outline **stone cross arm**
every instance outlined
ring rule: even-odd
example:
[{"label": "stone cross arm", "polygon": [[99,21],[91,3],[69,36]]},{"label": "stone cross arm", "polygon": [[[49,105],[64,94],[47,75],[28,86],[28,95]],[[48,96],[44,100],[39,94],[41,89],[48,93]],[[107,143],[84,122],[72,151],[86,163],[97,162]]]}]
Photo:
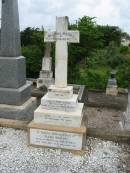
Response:
[{"label": "stone cross arm", "polygon": [[54,32],[49,32],[51,31],[45,32],[44,37],[44,42],[56,42],[55,57],[55,86],[58,88],[66,88],[67,86],[67,75],[68,57],[68,43],[79,43],[79,38],[80,36],[79,31],[75,30],[77,31],[68,30],[68,19],[65,15],[65,17],[57,17],[56,20],[56,31]]},{"label": "stone cross arm", "polygon": [[61,41],[65,41],[69,43],[79,43],[79,40],[80,36],[79,31],[66,31],[62,32],[45,32],[44,38],[44,42],[52,42]]}]

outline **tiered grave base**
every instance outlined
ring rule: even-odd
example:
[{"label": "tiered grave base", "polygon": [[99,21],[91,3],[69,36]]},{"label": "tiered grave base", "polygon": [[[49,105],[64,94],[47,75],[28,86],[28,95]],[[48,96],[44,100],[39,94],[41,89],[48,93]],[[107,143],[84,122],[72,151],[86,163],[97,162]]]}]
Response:
[{"label": "tiered grave base", "polygon": [[66,127],[53,125],[48,125],[44,124],[36,123],[33,121],[29,124],[28,129],[29,127],[29,143],[31,146],[42,147],[57,148],[69,150],[81,151],[85,150],[86,134],[86,127],[83,125],[79,128]]},{"label": "tiered grave base", "polygon": [[128,110],[127,111],[123,113],[122,120],[122,124],[124,129],[130,131],[130,120]]},{"label": "tiered grave base", "polygon": [[34,121],[31,122],[28,127],[29,129],[29,144],[32,146],[36,146],[47,147],[65,149],[67,150],[82,151],[85,149],[86,133],[86,124],[85,117],[83,114],[83,103],[78,103],[77,101],[78,95],[73,95],[72,92],[72,88],[69,87],[64,90],[65,95],[65,99],[63,99],[63,95],[62,95],[63,89],[61,89],[62,91],[58,91],[58,89],[54,88],[54,90],[51,95],[51,92],[53,87],[51,86],[49,90],[49,93],[44,96],[41,101],[41,104],[37,109],[34,114]]},{"label": "tiered grave base", "polygon": [[118,95],[118,91],[117,82],[115,78],[110,78],[108,81],[108,83],[106,91],[106,95],[108,95],[117,96]]},{"label": "tiered grave base", "polygon": [[37,80],[37,88],[42,88],[40,87],[46,86],[47,88],[51,85],[54,84],[53,72],[51,71],[42,71],[44,70],[40,71],[40,76]]},{"label": "tiered grave base", "polygon": [[117,96],[118,94],[118,90],[117,86],[108,86],[106,90],[106,95]]}]

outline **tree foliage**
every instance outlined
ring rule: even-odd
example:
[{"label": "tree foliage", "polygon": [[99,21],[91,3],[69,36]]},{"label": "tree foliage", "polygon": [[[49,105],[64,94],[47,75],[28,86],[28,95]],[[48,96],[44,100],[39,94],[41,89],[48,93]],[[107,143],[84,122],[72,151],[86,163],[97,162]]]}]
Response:
[{"label": "tree foliage", "polygon": [[[99,25],[95,22],[95,18],[87,16],[78,19],[78,21],[74,24],[70,24],[69,27],[70,30],[80,30],[80,43],[74,44],[69,44],[68,70],[68,79],[69,83],[84,84],[90,88],[104,89],[106,85],[108,78],[109,73],[112,69],[116,69],[118,72],[118,82],[121,87],[121,80],[125,80],[123,87],[129,83],[129,78],[124,75],[129,75],[129,71],[130,67],[127,63],[130,53],[129,48],[120,47],[121,38],[125,36],[130,37],[127,33],[122,32],[120,28],[116,26],[107,26],[109,25],[103,26]],[[27,73],[28,77],[37,78],[41,69],[41,64],[42,58],[44,54],[44,31],[37,28],[32,28],[28,27],[28,28],[21,32],[21,38],[23,55],[27,58]],[[52,47],[52,51],[53,65],[55,61],[54,57],[55,55],[55,46],[53,43]],[[124,63],[128,68],[125,69]],[[123,57],[125,52],[125,58]]]},{"label": "tree foliage", "polygon": [[112,42],[116,42],[114,43],[118,46],[120,46],[122,35],[123,34],[120,28],[116,26],[111,26],[107,25],[105,26],[98,25],[99,30],[102,32],[103,36],[102,38],[104,43],[104,47],[109,46],[109,44]]}]

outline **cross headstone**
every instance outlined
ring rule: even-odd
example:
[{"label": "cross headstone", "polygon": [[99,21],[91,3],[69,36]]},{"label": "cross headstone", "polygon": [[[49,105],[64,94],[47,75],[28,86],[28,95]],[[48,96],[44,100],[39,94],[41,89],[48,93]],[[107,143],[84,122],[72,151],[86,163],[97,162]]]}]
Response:
[{"label": "cross headstone", "polygon": [[45,146],[56,148],[73,150],[78,151],[83,151],[85,147],[86,135],[87,128],[86,127],[86,123],[84,123],[86,118],[83,112],[84,103],[78,103],[78,99],[79,95],[77,94],[73,94],[73,86],[67,86],[67,72],[68,50],[68,43],[79,42],[79,31],[68,31],[68,17],[57,17],[56,28],[56,32],[49,32],[45,33],[45,42],[56,42],[56,61],[55,76],[56,80],[55,85],[49,86],[48,91],[41,99],[41,105],[35,110],[34,115],[34,119],[29,125],[29,137],[30,141],[29,141],[31,145],[35,146],[35,145],[44,147]]},{"label": "cross headstone", "polygon": [[68,17],[57,17],[56,20],[56,32],[45,32],[44,42],[56,42],[56,53],[55,58],[56,56],[55,63],[55,86],[60,88],[64,88],[67,87],[67,73],[68,55],[68,43],[79,43],[79,31],[69,31],[68,28]]}]

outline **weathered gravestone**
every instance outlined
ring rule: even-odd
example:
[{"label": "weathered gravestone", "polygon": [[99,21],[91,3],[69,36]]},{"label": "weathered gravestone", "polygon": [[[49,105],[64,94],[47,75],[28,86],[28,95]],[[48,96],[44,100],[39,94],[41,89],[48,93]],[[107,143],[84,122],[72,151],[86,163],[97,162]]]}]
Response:
[{"label": "weathered gravestone", "polygon": [[73,86],[67,86],[67,71],[68,51],[68,47],[67,42],[75,43],[79,43],[79,31],[68,31],[68,17],[56,17],[56,32],[49,33],[45,33],[45,42],[52,41],[56,41],[56,55],[55,78],[56,78],[55,85],[49,86],[48,93],[41,99],[41,104],[35,112],[34,115],[34,120],[29,125],[29,133],[30,145],[37,146],[41,146],[66,149],[80,151],[84,149],[85,142],[86,138],[86,125],[84,119],[83,109],[84,103],[78,103],[78,95],[73,94]]},{"label": "weathered gravestone", "polygon": [[110,78],[109,78],[106,90],[106,95],[117,96],[118,94],[118,89],[116,77],[115,78],[116,72],[114,71],[112,71],[110,75]]},{"label": "weathered gravestone", "polygon": [[128,103],[126,112],[123,114],[122,121],[123,128],[130,131],[130,87],[129,85],[128,96]]},{"label": "weathered gravestone", "polygon": [[48,88],[50,85],[54,84],[53,74],[52,69],[52,65],[51,50],[51,43],[46,43],[45,48],[45,54],[43,58],[42,65],[42,70],[40,72],[40,76],[38,80],[37,81],[37,88],[40,88],[44,86]]},{"label": "weathered gravestone", "polygon": [[4,118],[17,119],[28,119],[32,118],[32,117],[36,102],[35,99],[30,97],[31,95],[31,83],[26,81],[26,70],[25,59],[21,54],[20,34],[19,23],[18,4],[17,0],[3,0],[2,3],[2,13],[1,34],[1,40],[0,61],[0,117]]}]

